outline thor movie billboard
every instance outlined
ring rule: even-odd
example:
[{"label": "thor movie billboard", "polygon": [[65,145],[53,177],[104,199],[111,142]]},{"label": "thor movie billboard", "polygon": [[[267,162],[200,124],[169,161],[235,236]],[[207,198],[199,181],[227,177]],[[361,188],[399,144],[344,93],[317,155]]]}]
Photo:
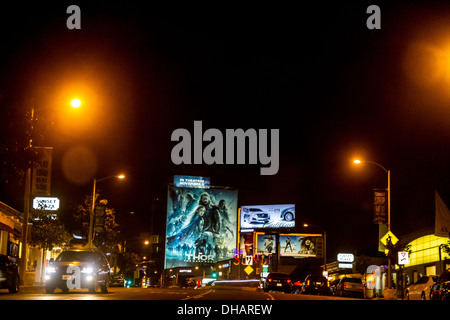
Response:
[{"label": "thor movie billboard", "polygon": [[214,263],[220,260],[232,259],[237,241],[237,189],[221,188],[197,188],[177,187],[169,184],[168,192],[165,261],[165,268],[171,268],[181,266],[195,266],[201,263]]},{"label": "thor movie billboard", "polygon": [[295,227],[295,204],[285,204],[283,205],[262,205],[242,206],[240,212],[240,229],[258,229],[281,228],[291,228]]}]

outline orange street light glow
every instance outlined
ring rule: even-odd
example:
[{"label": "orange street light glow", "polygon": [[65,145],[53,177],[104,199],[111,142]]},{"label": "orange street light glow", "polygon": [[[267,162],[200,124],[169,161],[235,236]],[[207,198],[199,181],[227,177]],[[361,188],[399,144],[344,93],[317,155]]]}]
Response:
[{"label": "orange street light glow", "polygon": [[71,106],[74,108],[79,108],[81,105],[81,101],[78,99],[73,99],[71,102]]},{"label": "orange street light glow", "polygon": [[352,162],[356,164],[361,164],[362,161],[357,159]]},{"label": "orange street light glow", "polygon": [[126,178],[125,177],[125,175],[123,174],[119,175],[118,174],[117,178],[122,179]]}]

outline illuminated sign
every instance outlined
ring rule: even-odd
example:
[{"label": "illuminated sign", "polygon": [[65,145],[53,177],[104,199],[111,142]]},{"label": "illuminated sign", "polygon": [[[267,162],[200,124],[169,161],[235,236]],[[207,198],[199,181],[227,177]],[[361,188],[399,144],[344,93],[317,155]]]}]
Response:
[{"label": "illuminated sign", "polygon": [[241,229],[266,229],[291,228],[295,227],[295,204],[285,204],[283,205],[262,205],[242,206],[240,212],[240,225]]},{"label": "illuminated sign", "polygon": [[354,255],[350,253],[339,253],[337,257],[338,262],[346,262],[350,263],[354,262]]},{"label": "illuminated sign", "polygon": [[[280,242],[280,256],[290,256],[299,258],[312,257],[320,257],[322,254],[323,245],[322,247],[322,235],[318,234],[280,234],[279,238]],[[264,243],[261,239],[258,243],[258,251],[260,251],[260,247],[268,244],[264,241]],[[269,236],[263,236],[264,238]],[[258,240],[260,239],[258,236]]]},{"label": "illuminated sign", "polygon": [[200,188],[210,188],[210,178],[208,177],[193,176],[189,176],[175,175],[174,178],[174,182],[175,186],[179,187]]},{"label": "illuminated sign", "polygon": [[51,211],[55,211],[59,209],[60,205],[60,201],[58,198],[54,197],[35,197],[33,200],[33,208],[36,210]]},{"label": "illuminated sign", "polygon": [[201,263],[212,264],[222,260],[233,259],[234,254],[232,248],[236,248],[237,236],[235,231],[237,227],[237,189],[227,188],[197,188],[177,187],[171,184],[168,188],[166,233],[165,260],[165,268],[184,267],[194,267]]},{"label": "illuminated sign", "polygon": [[179,273],[192,273],[192,270],[190,269],[181,269],[180,268]]},{"label": "illuminated sign", "polygon": [[351,263],[339,263],[339,268],[347,269],[351,269],[353,268],[353,264]]}]

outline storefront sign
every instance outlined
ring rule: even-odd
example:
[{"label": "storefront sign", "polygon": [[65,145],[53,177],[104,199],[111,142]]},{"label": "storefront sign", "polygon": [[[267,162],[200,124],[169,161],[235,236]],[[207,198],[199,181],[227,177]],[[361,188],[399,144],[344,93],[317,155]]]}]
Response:
[{"label": "storefront sign", "polygon": [[36,210],[54,211],[58,210],[60,205],[60,201],[58,198],[54,197],[35,197],[33,200],[33,208]]},{"label": "storefront sign", "polygon": [[339,253],[337,257],[337,260],[340,262],[346,262],[350,263],[354,262],[354,255],[350,253]]}]

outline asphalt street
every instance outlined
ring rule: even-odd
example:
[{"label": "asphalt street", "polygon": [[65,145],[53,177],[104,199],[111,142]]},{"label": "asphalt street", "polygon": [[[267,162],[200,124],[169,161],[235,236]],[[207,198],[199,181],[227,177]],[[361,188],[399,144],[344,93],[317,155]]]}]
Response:
[{"label": "asphalt street", "polygon": [[270,292],[256,291],[252,288],[226,289],[215,289],[211,287],[199,289],[162,288],[136,288],[110,287],[108,293],[104,294],[99,292],[91,294],[82,289],[76,290],[72,290],[67,293],[57,290],[52,294],[46,294],[43,287],[30,286],[26,287],[22,287],[18,294],[9,294],[7,290],[0,290],[0,300],[273,300],[350,300],[355,299],[350,297],[321,296],[315,295],[291,294],[287,294],[279,292]]}]

